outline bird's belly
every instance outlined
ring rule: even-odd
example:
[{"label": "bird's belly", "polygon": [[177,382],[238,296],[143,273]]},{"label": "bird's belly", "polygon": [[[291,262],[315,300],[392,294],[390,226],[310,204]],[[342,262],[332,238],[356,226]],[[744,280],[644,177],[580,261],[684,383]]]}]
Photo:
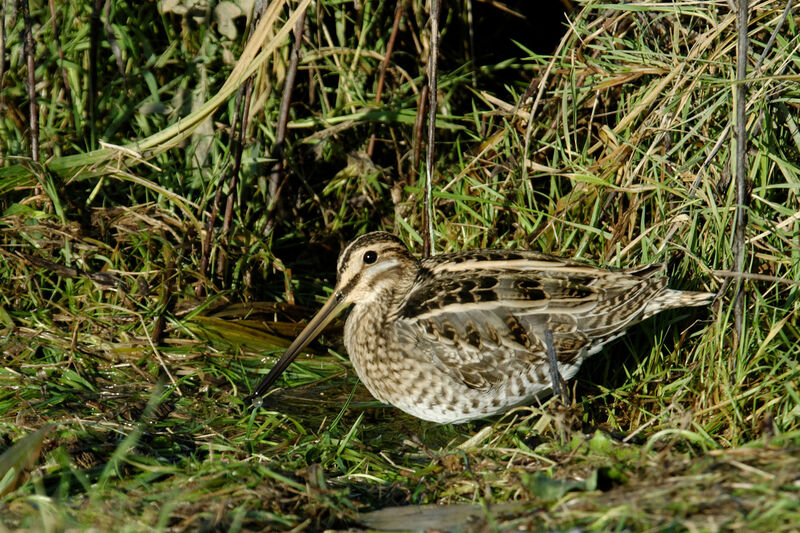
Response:
[{"label": "bird's belly", "polygon": [[[365,373],[356,366],[356,371],[362,381],[373,396],[400,409],[405,412],[421,419],[439,423],[461,423],[476,419],[504,413],[514,407],[527,404],[542,396],[550,393],[552,389],[550,381],[535,381],[521,380],[521,387],[517,386],[515,379],[511,378],[499,385],[486,390],[476,390],[435,370],[425,375],[415,372],[404,372],[392,379],[376,380],[372,375]],[[562,377],[568,379],[577,372],[579,366],[574,365],[563,368]]]},{"label": "bird's belly", "polygon": [[[346,335],[345,343],[356,373],[374,397],[418,418],[439,423],[460,423],[502,413],[516,406],[523,405],[551,391],[550,375],[546,360],[525,367],[521,365],[515,369],[492,369],[500,378],[489,387],[475,388],[468,385],[451,370],[435,363],[434,358],[417,344],[413,345],[394,344],[392,349],[379,345],[372,346],[353,340],[360,337]],[[568,379],[576,373],[580,365],[577,361],[572,364],[559,364],[559,369],[564,379]],[[383,340],[392,340],[391,335],[382,335]]]}]

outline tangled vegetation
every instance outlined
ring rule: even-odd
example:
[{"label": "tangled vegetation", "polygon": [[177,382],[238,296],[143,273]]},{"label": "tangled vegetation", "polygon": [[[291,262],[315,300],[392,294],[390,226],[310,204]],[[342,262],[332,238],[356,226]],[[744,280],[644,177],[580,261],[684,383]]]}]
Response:
[{"label": "tangled vegetation", "polygon": [[[800,521],[800,368],[800,300],[800,109],[798,9],[785,1],[751,1],[746,102],[748,212],[744,276],[733,272],[736,210],[736,16],[729,2],[532,3],[446,2],[442,11],[433,195],[435,252],[481,247],[525,247],[613,268],[665,262],[675,288],[719,293],[713,307],[659,314],[589,361],[572,384],[570,406],[552,400],[484,421],[457,426],[423,423],[375,401],[357,381],[341,344],[341,322],[332,324],[311,355],[296,362],[261,410],[248,411],[243,400],[333,285],[335,258],[341,244],[365,230],[392,230],[420,252],[423,238],[425,71],[430,49],[429,6],[421,0],[396,2],[275,1],[267,5],[209,1],[67,2],[4,2],[0,98],[0,527],[53,531],[89,527],[105,530],[320,530],[334,528],[473,530],[794,530]],[[735,293],[740,283],[745,293],[742,334],[735,329]],[[550,43],[543,27],[560,29]]]}]

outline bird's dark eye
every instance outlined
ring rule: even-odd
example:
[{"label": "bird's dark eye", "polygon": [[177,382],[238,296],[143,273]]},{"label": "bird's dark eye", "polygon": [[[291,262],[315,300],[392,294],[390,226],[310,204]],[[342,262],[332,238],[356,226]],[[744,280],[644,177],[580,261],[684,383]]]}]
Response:
[{"label": "bird's dark eye", "polygon": [[371,250],[367,251],[364,255],[363,260],[365,264],[371,264],[376,262],[378,256],[376,252]]}]

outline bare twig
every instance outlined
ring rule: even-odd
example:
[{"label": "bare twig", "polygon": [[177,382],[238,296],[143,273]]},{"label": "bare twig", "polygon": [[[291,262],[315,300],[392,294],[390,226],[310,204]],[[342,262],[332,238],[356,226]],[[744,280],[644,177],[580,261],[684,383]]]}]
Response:
[{"label": "bare twig", "polygon": [[754,68],[754,72],[760,71],[762,65],[768,53],[772,48],[781,29],[788,15],[792,9],[792,0],[788,0],[787,4],[770,37],[765,47]]},{"label": "bare twig", "polygon": [[412,159],[411,170],[409,174],[409,185],[413,185],[416,181],[418,171],[421,157],[422,134],[424,123],[424,119],[427,109],[429,88],[426,84],[421,90],[418,97],[418,103],[413,133],[412,150]]},{"label": "bare twig", "polygon": [[[223,226],[221,232],[223,245],[230,228],[238,178],[240,172],[244,141],[248,127],[249,111],[253,87],[253,75],[239,89],[234,107],[234,112],[231,122],[229,135],[230,145],[227,156],[234,158],[228,182],[228,192],[225,212],[223,216]],[[219,210],[225,179],[220,179],[209,218],[206,224],[206,233],[203,243],[200,271],[201,276],[205,275],[211,255],[211,243]],[[267,6],[266,2],[260,2],[257,6],[249,25],[248,41],[251,37],[253,30],[261,19]],[[220,257],[216,272],[220,277],[224,271],[226,262],[224,258]],[[196,290],[198,297],[203,289],[199,284]]]},{"label": "bare twig", "polygon": [[[406,0],[397,0],[393,24],[390,36],[388,41],[385,55],[379,67],[379,76],[375,99],[375,103],[380,103],[382,96],[385,80],[386,71],[392,54],[396,38],[399,28],[399,24],[405,9]],[[371,158],[374,152],[376,137],[373,124],[373,131],[370,137],[367,151],[367,155]]]},{"label": "bare twig", "polygon": [[[744,272],[745,250],[744,234],[747,222],[747,207],[748,203],[746,180],[746,128],[746,109],[747,87],[745,80],[747,75],[748,25],[748,0],[739,0],[737,14],[738,37],[736,78],[737,84],[735,89],[736,99],[736,204],[736,221],[733,246],[734,256],[734,272],[740,273]],[[741,340],[744,315],[744,294],[742,280],[738,279],[736,283],[736,294],[734,300],[734,312],[736,337],[737,341]]]},{"label": "bare twig", "polygon": [[[238,137],[234,142],[233,151],[234,149],[233,163],[230,174],[226,202],[226,207],[223,219],[223,224],[220,233],[220,243],[223,247],[221,251],[223,251],[228,242],[228,234],[230,230],[237,191],[242,157],[246,134],[249,127],[249,111],[252,95],[254,82],[254,78],[252,75],[248,80],[244,88],[244,101],[239,126]],[[227,263],[225,253],[220,253],[216,266],[216,274],[219,279],[224,279],[224,274]]]},{"label": "bare twig", "polygon": [[72,266],[66,266],[43,258],[37,255],[34,255],[19,251],[16,255],[34,266],[53,273],[58,276],[64,278],[76,278],[81,277],[91,280],[104,289],[112,289],[127,292],[129,289],[125,281],[118,276],[107,272],[94,272],[85,270]]},{"label": "bare twig", "polygon": [[29,100],[29,117],[31,148],[31,154],[33,161],[39,162],[39,142],[38,107],[36,102],[35,81],[35,51],[28,0],[23,0],[21,4],[25,26],[25,49],[27,69],[27,88]]},{"label": "bare twig", "polygon": [[426,162],[426,174],[423,225],[423,257],[428,257],[432,255],[435,247],[433,229],[433,213],[432,190],[434,149],[437,105],[437,81],[438,67],[437,62],[439,46],[439,17],[441,0],[431,0],[431,43],[428,61],[428,79],[429,93],[428,116],[428,138]]},{"label": "bare twig", "polygon": [[[206,274],[210,257],[211,244],[223,189],[224,179],[220,179],[217,186],[217,189],[209,217],[206,223],[206,231],[202,249],[202,255],[200,265],[200,276],[202,277]],[[236,141],[236,135],[241,103],[247,83],[239,89],[234,106],[234,113],[231,122],[229,134],[230,144],[227,157],[235,151],[234,144]],[[198,284],[195,289],[196,295],[199,297],[202,293],[202,285]]]},{"label": "bare twig", "polygon": [[[714,159],[726,141],[731,130],[733,121],[731,119],[725,127],[712,148],[709,154],[701,165],[697,173],[694,181],[689,191],[688,197],[693,199],[700,184],[702,176],[705,170]],[[754,75],[757,75],[766,57],[774,45],[776,38],[783,26],[788,15],[791,11],[792,4],[792,0],[789,0],[769,39],[767,44],[764,48],[754,68]],[[761,117],[764,111],[762,109],[759,118],[753,126],[753,130],[748,132],[748,136],[755,135],[762,122]],[[781,72],[775,72],[776,77]]]},{"label": "bare twig", "polygon": [[[229,148],[226,155],[226,161],[223,167],[227,166],[227,160],[233,157],[234,161],[235,173],[238,174],[237,157],[240,162],[240,153],[238,149],[241,145],[241,133],[237,135],[237,131],[243,98],[249,87],[252,87],[252,76],[239,88],[233,108],[233,116],[230,123],[229,136]],[[206,233],[203,242],[199,276],[204,277],[207,271],[211,253],[211,244],[225,182],[224,177],[219,180],[209,217],[206,223]],[[255,10],[253,16],[250,20],[248,31],[248,42],[252,35],[253,28],[257,25],[263,14],[266,4],[262,2]],[[202,292],[202,285],[198,285],[195,289],[198,298]]]},{"label": "bare twig", "polygon": [[290,56],[290,60],[284,84],[276,133],[275,144],[273,150],[274,163],[269,182],[269,203],[274,206],[278,200],[278,194],[282,176],[285,170],[284,152],[289,110],[300,58],[300,49],[302,45],[303,29],[305,18],[305,10],[300,16],[294,29],[294,44]]},{"label": "bare twig", "polygon": [[[761,67],[767,55],[772,48],[780,31],[784,24],[788,15],[792,9],[792,0],[789,0],[770,37],[766,45],[753,70],[753,76],[760,76]],[[765,108],[762,108],[757,119],[754,123],[751,130],[747,131],[747,138],[751,138],[759,134],[761,126],[764,122],[762,119],[765,112]],[[790,63],[786,62],[775,74],[776,77],[779,76],[789,67]]]},{"label": "bare twig", "polygon": [[245,87],[244,105],[241,116],[238,138],[234,146],[234,158],[227,195],[226,207],[221,234],[224,243],[230,229],[232,218],[232,214],[233,208],[241,165],[241,161],[246,134],[249,124],[249,112],[253,89],[254,80],[252,76],[248,81]]}]

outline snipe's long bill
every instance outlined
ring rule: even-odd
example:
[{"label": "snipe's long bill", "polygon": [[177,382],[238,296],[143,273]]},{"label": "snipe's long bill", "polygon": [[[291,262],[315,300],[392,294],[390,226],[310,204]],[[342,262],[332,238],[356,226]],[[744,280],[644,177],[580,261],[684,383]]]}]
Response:
[{"label": "snipe's long bill", "polygon": [[305,328],[255,390],[250,399],[259,400],[297,356],[337,314],[352,304],[353,308],[345,324],[344,343],[357,374],[375,397],[421,419],[444,423],[458,423],[503,412],[552,390],[544,331],[551,330],[560,373],[566,380],[575,375],[582,362],[630,327],[665,309],[710,304],[714,294],[669,290],[660,264],[623,271],[610,271],[530,251],[500,250],[473,250],[417,260],[398,237],[379,231],[355,238],[340,254],[337,266],[337,283],[332,296]]}]

